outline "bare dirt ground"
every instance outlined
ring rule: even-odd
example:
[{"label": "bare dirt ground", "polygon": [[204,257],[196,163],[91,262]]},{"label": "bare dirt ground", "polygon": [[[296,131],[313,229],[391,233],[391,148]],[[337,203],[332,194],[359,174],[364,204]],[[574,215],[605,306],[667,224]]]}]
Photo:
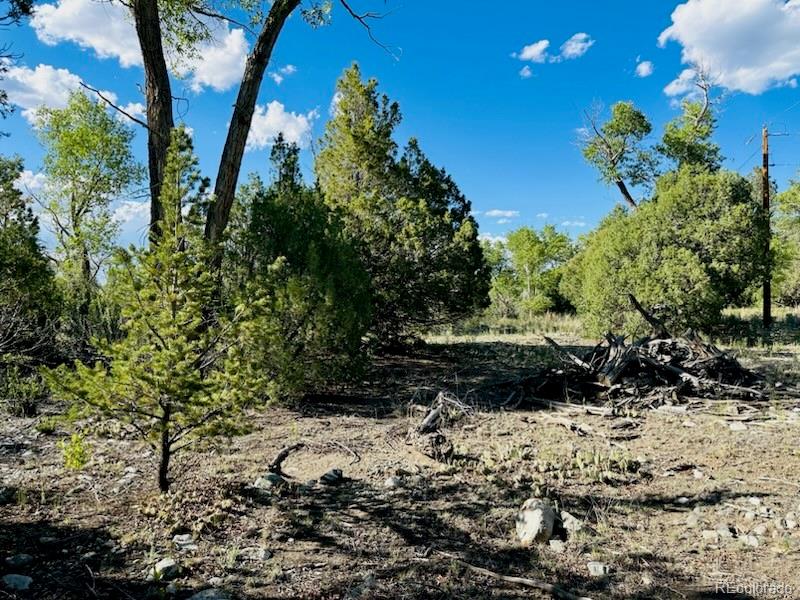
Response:
[{"label": "bare dirt ground", "polygon": [[[362,384],[251,415],[252,432],[214,446],[196,447],[175,462],[173,492],[161,497],[155,490],[153,456],[142,443],[104,423],[86,424],[93,457],[83,471],[66,470],[58,443],[67,433],[61,426],[51,435],[38,432],[35,419],[5,418],[0,423],[0,571],[31,576],[30,590],[16,593],[0,586],[0,598],[103,599],[187,598],[210,587],[240,599],[437,598],[546,598],[540,591],[472,571],[453,558],[506,575],[538,579],[590,598],[800,598],[800,403],[777,399],[749,406],[730,402],[683,403],[654,410],[602,416],[578,407],[565,412],[512,399],[504,407],[481,396],[491,383],[516,378],[553,358],[535,338],[431,345],[410,356],[377,360]],[[457,453],[451,464],[436,463],[405,443],[407,430],[424,415],[411,405],[426,406],[441,389],[477,405],[475,411],[456,420],[446,429]],[[515,537],[515,514],[530,496],[543,496],[581,520],[584,529],[574,534],[557,533],[558,543],[522,548]],[[800,363],[793,348],[746,352],[747,363],[785,386],[796,385]],[[298,442],[307,444],[283,463],[290,483],[271,491],[252,487],[281,447]],[[172,582],[147,580],[150,567],[164,557],[173,557],[182,571]],[[331,468],[342,468],[345,481],[331,487],[316,480]],[[592,576],[586,566],[590,560],[609,566],[608,576]],[[177,534],[190,534],[194,545],[179,550],[172,538]],[[27,553],[31,562],[15,567],[5,559]]]}]

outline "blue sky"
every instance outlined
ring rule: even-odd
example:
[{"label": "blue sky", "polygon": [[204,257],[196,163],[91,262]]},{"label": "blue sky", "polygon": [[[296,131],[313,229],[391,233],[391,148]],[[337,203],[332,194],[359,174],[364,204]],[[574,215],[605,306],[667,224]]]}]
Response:
[{"label": "blue sky", "polygon": [[[577,145],[583,110],[600,101],[607,106],[618,100],[632,100],[652,118],[655,138],[676,112],[675,103],[685,89],[679,77],[689,61],[701,62],[714,76],[723,95],[717,138],[730,168],[747,172],[760,162],[760,127],[767,121],[775,131],[793,134],[774,138],[774,174],[782,186],[799,169],[800,94],[793,76],[800,73],[800,0],[704,0],[643,2],[630,0],[577,0],[567,3],[508,1],[494,11],[464,1],[358,0],[357,8],[391,11],[373,26],[376,37],[396,51],[397,59],[371,42],[361,27],[336,6],[331,25],[314,31],[295,14],[280,37],[259,99],[260,115],[242,171],[265,171],[269,150],[267,140],[279,128],[306,144],[304,168],[312,166],[311,144],[324,130],[337,76],[355,60],[366,75],[379,78],[381,89],[399,102],[404,116],[397,138],[417,137],[432,160],[449,171],[473,203],[483,233],[498,236],[517,226],[553,223],[574,236],[587,231],[620,200],[616,191],[598,182],[595,172],[584,163]],[[8,32],[15,51],[25,54],[3,83],[20,109],[1,126],[12,135],[0,141],[1,153],[21,153],[34,182],[42,154],[25,113],[41,102],[57,106],[79,79],[114,94],[118,103],[137,111],[143,77],[132,32],[119,7],[90,0],[49,0],[32,22]],[[192,129],[203,171],[213,178],[236,91],[239,69],[249,41],[244,32],[221,27],[216,41],[175,85],[176,111]],[[146,216],[129,198],[124,206],[124,242],[139,238]],[[144,161],[144,131],[137,134],[136,151]]]}]

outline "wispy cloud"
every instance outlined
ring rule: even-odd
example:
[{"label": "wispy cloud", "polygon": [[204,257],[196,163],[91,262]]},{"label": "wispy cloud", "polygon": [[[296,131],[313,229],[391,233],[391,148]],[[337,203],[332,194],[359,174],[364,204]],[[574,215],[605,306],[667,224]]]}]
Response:
[{"label": "wispy cloud", "polygon": [[514,218],[519,216],[519,211],[511,210],[491,209],[493,210],[486,211],[485,216],[492,218]]}]

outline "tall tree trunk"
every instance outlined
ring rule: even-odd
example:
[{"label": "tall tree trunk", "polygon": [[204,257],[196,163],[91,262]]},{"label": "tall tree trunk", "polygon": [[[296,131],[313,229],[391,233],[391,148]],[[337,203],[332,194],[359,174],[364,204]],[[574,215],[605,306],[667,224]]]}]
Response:
[{"label": "tall tree trunk", "polygon": [[209,211],[205,227],[205,238],[214,245],[220,242],[228,221],[234,198],[243,156],[260,87],[275,44],[287,18],[300,5],[300,0],[275,0],[247,61],[222,154],[215,184],[214,201]]},{"label": "tall tree trunk", "polygon": [[626,202],[631,208],[635,210],[638,206],[637,203],[630,193],[624,181],[620,179],[616,181],[616,183]]},{"label": "tall tree trunk", "polygon": [[145,76],[145,90],[147,109],[148,141],[148,161],[151,203],[150,240],[158,238],[163,211],[160,200],[160,196],[171,130],[174,126],[171,87],[163,48],[159,12],[157,0],[133,0],[132,7],[137,35],[142,53]]}]

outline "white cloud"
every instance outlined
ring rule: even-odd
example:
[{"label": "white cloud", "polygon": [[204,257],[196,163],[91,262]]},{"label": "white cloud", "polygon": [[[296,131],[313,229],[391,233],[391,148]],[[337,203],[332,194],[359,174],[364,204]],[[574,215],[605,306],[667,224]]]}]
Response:
[{"label": "white cloud", "polygon": [[499,219],[495,222],[498,224],[508,224],[512,222],[512,220],[507,218],[501,218],[503,219]]},{"label": "white cloud", "polygon": [[479,234],[479,240],[488,242],[492,244],[498,243],[506,243],[508,239],[504,236],[485,233],[486,234]]},{"label": "white cloud", "polygon": [[523,47],[519,53],[515,55],[519,60],[540,63],[544,63],[546,60],[548,55],[547,50],[549,48],[550,44],[549,40],[544,39]]},{"label": "white cloud", "polygon": [[549,213],[545,212],[541,212],[541,213],[536,214],[536,217],[540,219],[546,219],[549,217]]},{"label": "white cloud", "polygon": [[223,30],[217,33],[212,40],[202,43],[194,56],[178,68],[182,75],[188,75],[190,86],[194,92],[199,93],[207,86],[217,91],[225,91],[241,80],[249,48],[242,29],[230,29],[226,26]]},{"label": "white cloud", "polygon": [[491,209],[493,210],[486,211],[485,216],[492,218],[513,218],[519,216],[519,211],[509,210]]},{"label": "white cloud", "polygon": [[595,41],[587,33],[581,32],[575,34],[564,43],[561,47],[561,53],[559,59],[569,60],[578,58],[582,56],[594,45]]},{"label": "white cloud", "polygon": [[699,65],[713,77],[716,83],[730,90],[759,94],[776,85],[784,84],[800,72],[800,44],[796,43],[800,37],[800,0],[687,0],[672,12],[672,25],[661,33],[658,40],[661,47],[674,40],[682,46],[683,63]]},{"label": "white cloud", "polygon": [[[594,45],[595,41],[586,33],[581,32],[575,34],[560,46],[560,54],[551,56],[548,52],[550,45],[550,40],[543,39],[523,47],[518,53],[514,52],[511,56],[525,62],[542,63],[548,62],[555,63],[578,58],[582,56]],[[519,73],[523,78],[528,78],[532,73],[529,67],[525,66]]]},{"label": "white cloud", "polygon": [[288,64],[275,71],[268,73],[268,76],[279,86],[287,76],[290,76],[297,72],[297,67],[291,64]]},{"label": "white cloud", "polygon": [[697,90],[695,83],[697,76],[695,69],[684,69],[678,77],[667,85],[664,89],[665,94],[671,97],[680,96],[691,94]]},{"label": "white cloud", "polygon": [[642,61],[637,64],[635,72],[637,77],[642,78],[648,77],[653,74],[654,70],[654,64],[650,61]]},{"label": "white cloud", "polygon": [[561,223],[561,226],[566,227],[572,227],[581,228],[586,226],[588,224],[582,220],[566,220]]},{"label": "white cloud", "polygon": [[114,211],[113,216],[114,220],[123,225],[132,222],[145,220],[149,218],[150,210],[150,203],[147,201],[140,202],[127,200],[121,202]]},{"label": "white cloud", "polygon": [[39,194],[44,188],[47,180],[45,174],[41,172],[34,173],[30,170],[23,170],[13,184],[15,188],[22,192],[23,194],[35,196]]},{"label": "white cloud", "polygon": [[533,73],[531,67],[525,64],[519,72],[519,76],[524,79],[527,79],[532,77]]},{"label": "white cloud", "polygon": [[[73,42],[86,49],[91,49],[100,59],[115,58],[124,67],[141,66],[142,58],[134,26],[128,10],[120,3],[95,0],[58,0],[53,4],[38,6],[30,22],[39,40],[51,46],[63,42]],[[193,57],[180,61],[174,60],[171,69],[175,74],[188,79],[191,89],[197,93],[208,87],[218,91],[225,91],[240,80],[249,48],[243,29],[208,22],[213,38],[199,44]]]},{"label": "white cloud", "polygon": [[342,98],[342,92],[336,91],[332,97],[329,107],[329,115],[333,118],[338,112],[338,106]]},{"label": "white cloud", "polygon": [[42,106],[53,108],[63,108],[67,103],[71,93],[80,87],[80,78],[66,69],[58,69],[48,65],[40,64],[33,69],[25,67],[11,67],[5,75],[4,86],[8,95],[9,101],[23,109],[22,115],[30,122],[34,121],[36,109]]},{"label": "white cloud", "polygon": [[99,58],[117,58],[123,68],[142,64],[142,60],[138,42],[129,12],[121,3],[92,0],[58,0],[57,4],[44,4],[36,7],[31,23],[39,40],[48,45],[55,45],[60,42],[71,41],[86,49],[92,49]]},{"label": "white cloud", "polygon": [[273,100],[265,106],[257,105],[255,111],[247,143],[247,150],[257,150],[270,146],[278,133],[282,133],[288,142],[298,144],[302,147],[308,144],[313,123],[319,116],[319,112],[315,110],[302,114],[287,111],[282,103]]}]

